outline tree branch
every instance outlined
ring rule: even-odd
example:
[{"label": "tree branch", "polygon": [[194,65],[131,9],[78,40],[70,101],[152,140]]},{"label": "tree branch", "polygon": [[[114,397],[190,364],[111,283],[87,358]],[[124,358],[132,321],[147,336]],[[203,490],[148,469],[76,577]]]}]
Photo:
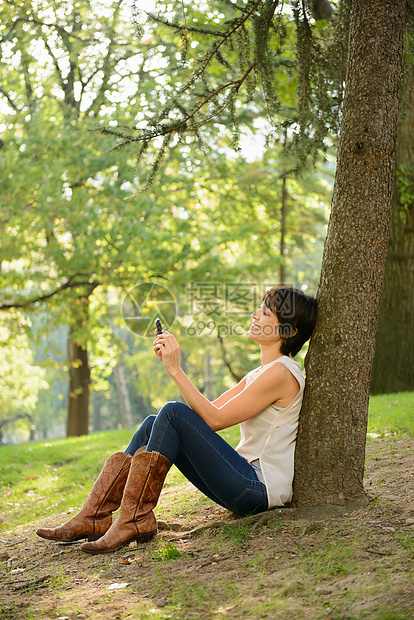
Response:
[{"label": "tree branch", "polygon": [[242,378],[242,377],[236,374],[233,370],[230,363],[229,362],[227,357],[227,353],[224,346],[224,342],[222,337],[219,333],[217,337],[219,340],[222,352],[222,357],[224,364],[228,369],[231,375],[236,382],[239,382]]},{"label": "tree branch", "polygon": [[[116,30],[119,20],[119,15],[121,4],[119,1],[117,7],[114,12],[111,27],[111,31],[106,33],[109,38],[109,42],[106,55],[99,69],[104,74],[98,91],[91,104],[85,112],[85,116],[88,116],[90,112],[93,112],[95,116],[98,114],[103,104],[103,97],[109,82],[113,68],[111,64],[111,55],[116,42]],[[82,95],[83,93],[83,87],[82,89]]]},{"label": "tree branch", "polygon": [[30,423],[33,424],[33,419],[31,415],[27,413],[19,413],[21,414],[16,414],[16,415],[1,421],[0,424],[0,434],[1,436],[3,427],[7,425],[25,418],[27,418]]},{"label": "tree branch", "polygon": [[180,31],[185,31],[197,33],[201,34],[205,34],[219,37],[223,38],[226,34],[219,31],[209,30],[211,29],[197,27],[193,26],[183,26],[176,22],[170,22],[152,13],[148,12],[147,14],[154,22],[159,23],[173,29]]},{"label": "tree branch", "polygon": [[8,93],[2,88],[0,88],[0,92],[7,100],[9,104],[15,112],[20,112],[20,110],[13,101],[10,97]]},{"label": "tree branch", "polygon": [[[154,131],[149,134],[145,134],[137,137],[123,135],[115,130],[111,130],[107,128],[100,130],[106,133],[111,134],[124,139],[122,146],[128,143],[136,142],[140,141],[141,142],[152,139],[156,137],[165,136],[177,131],[196,115],[200,110],[202,108],[218,94],[224,90],[236,86],[235,91],[237,92],[249,74],[257,64],[257,61],[254,61],[245,72],[241,78],[226,83],[215,90],[198,105],[194,108],[192,112],[187,113],[187,116],[176,123],[158,131]],[[220,112],[219,111],[209,117],[209,121]]]},{"label": "tree branch", "polygon": [[[218,88],[199,105],[185,118],[176,123],[170,124],[166,128],[144,133],[137,137],[128,136],[107,128],[103,132],[119,137],[125,140],[122,146],[128,143],[140,141],[143,142],[175,132],[185,125],[204,105],[223,90],[232,86],[237,86],[237,91],[251,71],[256,65],[258,61],[254,61],[250,66],[245,73],[240,79],[232,81]],[[202,76],[210,62],[217,54],[221,47],[253,14],[263,0],[256,0],[246,14],[234,21],[228,31],[224,33],[220,42],[213,45],[211,52],[206,55],[200,67],[182,88],[177,91],[176,98],[182,95]],[[166,116],[170,110],[168,106],[162,113],[157,122],[160,123]],[[155,125],[156,121],[151,124]]]},{"label": "tree branch", "polygon": [[76,38],[84,43],[90,44],[91,42],[100,43],[99,39],[92,38],[90,39],[84,39],[71,32],[67,32],[63,26],[61,26],[57,23],[48,23],[38,19],[31,17],[19,17],[14,20],[7,34],[0,39],[0,43],[8,40],[11,33],[16,27],[19,22],[25,22],[31,24],[53,28],[66,35]]},{"label": "tree branch", "polygon": [[199,77],[203,74],[207,66],[217,53],[221,46],[243,25],[256,10],[260,4],[261,4],[262,0],[257,0],[252,7],[248,13],[244,15],[242,19],[238,19],[234,26],[226,33],[224,34],[223,38],[219,43],[214,46],[212,52],[208,55],[206,57],[202,65],[199,70],[195,72],[195,73],[189,81],[177,94],[179,95],[184,93],[195,81]]},{"label": "tree branch", "polygon": [[90,280],[82,281],[73,281],[81,274],[77,274],[72,276],[63,284],[55,290],[47,294],[20,302],[19,301],[0,305],[0,311],[6,311],[15,308],[25,308],[39,302],[43,302],[68,289],[76,288],[82,286],[88,286],[91,293],[96,287],[100,285],[99,281],[94,280],[91,282]]}]

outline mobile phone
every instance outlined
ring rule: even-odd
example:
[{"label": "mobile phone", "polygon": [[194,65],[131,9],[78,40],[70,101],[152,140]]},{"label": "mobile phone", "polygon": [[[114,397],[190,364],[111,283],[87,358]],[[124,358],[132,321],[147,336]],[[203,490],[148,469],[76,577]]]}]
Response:
[{"label": "mobile phone", "polygon": [[159,318],[156,318],[155,321],[157,332],[157,334],[162,334],[162,329],[161,322]]}]

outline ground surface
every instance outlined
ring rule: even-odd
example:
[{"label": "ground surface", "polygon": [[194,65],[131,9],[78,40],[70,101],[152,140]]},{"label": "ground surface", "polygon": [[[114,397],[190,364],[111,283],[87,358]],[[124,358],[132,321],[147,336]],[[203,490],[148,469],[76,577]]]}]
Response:
[{"label": "ground surface", "polygon": [[[111,555],[91,556],[79,551],[80,543],[66,545],[44,541],[34,534],[34,529],[46,521],[34,523],[2,536],[0,544],[0,615],[2,619],[21,620],[30,618],[72,620],[86,618],[113,620],[120,618],[171,618],[183,620],[194,618],[229,618],[234,620],[264,618],[407,620],[414,617],[414,587],[412,581],[412,568],[414,540],[414,482],[413,441],[382,438],[367,446],[366,488],[373,501],[364,508],[341,515],[294,514],[288,511],[265,522],[242,524],[227,531],[213,526],[198,535],[187,535],[194,528],[219,522],[234,526],[235,517],[206,500],[189,484],[166,486],[156,511],[163,527],[156,540],[139,547],[132,545]],[[47,520],[48,525],[58,524],[69,518],[66,513]]]}]

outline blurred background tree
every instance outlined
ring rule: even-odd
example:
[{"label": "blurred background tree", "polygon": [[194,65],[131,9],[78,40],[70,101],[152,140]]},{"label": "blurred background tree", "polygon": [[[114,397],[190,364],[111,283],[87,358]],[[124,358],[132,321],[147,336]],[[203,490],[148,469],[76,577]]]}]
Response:
[{"label": "blurred background tree", "polygon": [[[389,245],[381,303],[380,318],[376,341],[376,348],[371,383],[371,393],[389,393],[414,390],[414,68],[412,54],[407,43],[398,132],[398,144]],[[411,36],[407,29],[407,39]]]}]

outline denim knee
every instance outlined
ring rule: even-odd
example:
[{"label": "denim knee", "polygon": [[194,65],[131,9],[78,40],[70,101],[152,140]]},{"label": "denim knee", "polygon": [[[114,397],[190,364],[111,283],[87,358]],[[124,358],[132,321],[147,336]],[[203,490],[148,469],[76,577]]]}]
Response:
[{"label": "denim knee", "polygon": [[138,449],[147,444],[150,436],[153,425],[156,419],[156,415],[150,415],[143,421],[132,437],[130,442],[125,451],[125,453],[133,455]]},{"label": "denim knee", "polygon": [[180,401],[169,401],[163,405],[159,412],[157,417],[161,417],[166,416],[170,421],[174,417],[181,407],[182,408],[186,409],[189,407]]},{"label": "denim knee", "polygon": [[141,424],[139,428],[150,433],[154,422],[155,422],[156,416],[157,415],[153,414],[146,417]]}]

